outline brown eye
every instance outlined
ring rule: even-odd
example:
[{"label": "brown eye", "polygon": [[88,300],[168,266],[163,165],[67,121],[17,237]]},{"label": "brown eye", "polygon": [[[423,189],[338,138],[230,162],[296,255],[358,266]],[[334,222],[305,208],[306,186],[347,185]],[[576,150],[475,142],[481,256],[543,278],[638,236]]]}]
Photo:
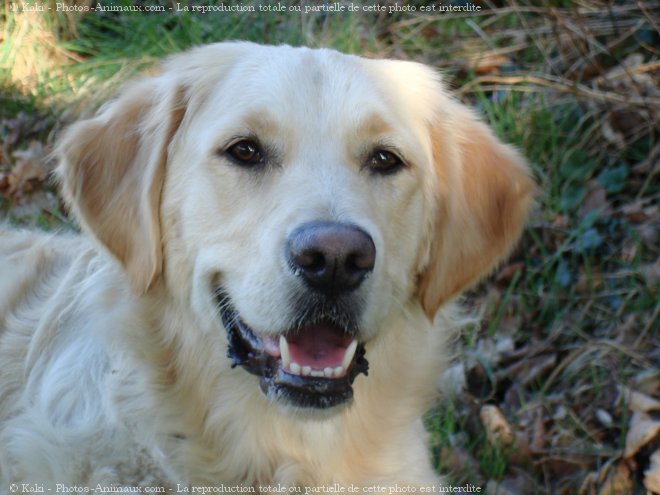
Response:
[{"label": "brown eye", "polygon": [[242,140],[229,147],[226,151],[227,155],[236,163],[243,166],[253,166],[262,163],[264,160],[260,147],[254,140]]},{"label": "brown eye", "polygon": [[373,172],[385,175],[396,172],[402,168],[404,164],[400,157],[394,153],[386,150],[379,149],[373,153],[369,161],[369,167]]}]

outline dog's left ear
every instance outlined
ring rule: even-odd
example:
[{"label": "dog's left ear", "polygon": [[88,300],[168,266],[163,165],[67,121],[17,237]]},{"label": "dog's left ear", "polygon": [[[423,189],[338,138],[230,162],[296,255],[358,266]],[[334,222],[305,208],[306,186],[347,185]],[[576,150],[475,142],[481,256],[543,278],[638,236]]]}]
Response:
[{"label": "dog's left ear", "polygon": [[432,129],[434,163],[439,189],[434,231],[429,260],[421,275],[419,287],[422,306],[431,319],[440,306],[474,284],[493,269],[512,249],[519,237],[533,198],[535,187],[525,161],[517,151],[499,141],[485,125],[477,120],[467,108],[454,101],[447,101],[443,108],[444,119]]},{"label": "dog's left ear", "polygon": [[162,272],[162,254],[159,209],[168,145],[181,121],[185,110],[182,90],[167,75],[143,79],[123,89],[119,97],[103,108],[96,117],[78,123],[71,127],[61,140],[57,149],[60,164],[57,170],[65,197],[84,230],[92,234],[124,267],[136,292],[145,293]]}]

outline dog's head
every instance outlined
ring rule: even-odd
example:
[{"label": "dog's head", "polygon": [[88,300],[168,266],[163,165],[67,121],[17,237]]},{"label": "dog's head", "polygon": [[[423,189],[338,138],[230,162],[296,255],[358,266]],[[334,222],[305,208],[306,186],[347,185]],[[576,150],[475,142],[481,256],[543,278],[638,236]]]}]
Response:
[{"label": "dog's head", "polygon": [[202,47],[168,61],[161,74],[130,85],[94,118],[75,125],[62,140],[60,175],[65,193],[84,230],[92,234],[122,264],[136,293],[144,293],[160,283],[207,322],[205,330],[227,340],[228,354],[233,363],[260,377],[261,389],[270,397],[304,408],[331,408],[351,401],[353,380],[368,369],[369,344],[388,328],[387,321],[408,304],[418,304],[431,319],[439,307],[489,272],[510,250],[521,230],[534,187],[521,156],[501,142],[463,106],[448,96],[434,71],[416,63],[365,59],[325,50],[229,43]]}]

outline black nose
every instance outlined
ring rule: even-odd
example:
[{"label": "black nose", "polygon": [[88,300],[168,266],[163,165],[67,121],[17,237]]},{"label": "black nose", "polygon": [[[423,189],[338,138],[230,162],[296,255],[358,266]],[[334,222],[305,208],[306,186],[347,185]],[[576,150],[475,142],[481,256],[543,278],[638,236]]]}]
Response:
[{"label": "black nose", "polygon": [[336,296],[350,291],[358,287],[374,267],[376,251],[372,238],[363,230],[353,225],[328,222],[313,222],[302,225],[292,232],[287,241],[287,256],[290,264],[295,273],[301,275],[312,288],[328,296]]}]

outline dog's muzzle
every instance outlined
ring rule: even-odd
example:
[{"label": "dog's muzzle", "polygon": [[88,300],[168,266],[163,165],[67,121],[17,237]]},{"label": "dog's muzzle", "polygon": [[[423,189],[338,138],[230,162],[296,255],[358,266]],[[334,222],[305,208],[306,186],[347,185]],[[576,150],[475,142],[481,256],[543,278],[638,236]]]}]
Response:
[{"label": "dog's muzzle", "polygon": [[228,356],[232,361],[232,367],[240,366],[251,373],[260,377],[260,387],[267,397],[281,400],[297,407],[326,409],[350,402],[353,396],[352,384],[360,373],[368,374],[368,363],[365,357],[365,347],[349,333],[330,321],[322,321],[299,328],[278,336],[260,337],[244,323],[223,292],[218,295],[222,319],[228,335]]},{"label": "dog's muzzle", "polygon": [[354,310],[361,300],[357,290],[373,270],[376,253],[373,241],[365,231],[353,225],[324,222],[310,222],[295,229],[288,238],[284,255],[293,274],[302,280],[307,294],[303,304],[298,300],[300,318],[292,328],[276,336],[260,336],[245,323],[232,304],[229,295],[221,288],[217,294],[220,311],[228,336],[228,355],[233,361],[233,367],[241,366],[251,373],[259,376],[261,389],[268,397],[279,399],[298,407],[326,409],[350,402],[353,396],[352,384],[360,373],[368,374],[368,363],[365,357],[365,346],[357,340]]}]

